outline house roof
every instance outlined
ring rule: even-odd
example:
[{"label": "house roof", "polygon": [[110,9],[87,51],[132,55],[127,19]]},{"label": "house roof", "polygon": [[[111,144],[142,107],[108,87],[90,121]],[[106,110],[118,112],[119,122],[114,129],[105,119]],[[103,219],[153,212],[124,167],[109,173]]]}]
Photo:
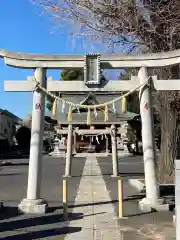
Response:
[{"label": "house roof", "polygon": [[9,110],[0,109],[0,113],[10,117],[13,119],[14,119],[15,123],[20,124],[22,124],[23,120],[14,114],[8,111]]},{"label": "house roof", "polygon": [[[85,95],[85,97],[80,103],[80,104],[85,105],[97,105],[101,103],[103,103],[106,101],[103,102],[102,100],[103,100],[102,95],[101,97],[91,93],[88,93],[86,97]],[[80,111],[77,108],[73,108],[73,113],[77,113]],[[108,108],[109,112],[109,113],[113,113],[114,112],[112,108],[112,106]],[[98,108],[100,109],[96,109],[98,110],[102,112],[103,112],[103,108]],[[84,112],[86,112],[82,110],[86,110],[87,113],[87,109],[80,109]]]}]

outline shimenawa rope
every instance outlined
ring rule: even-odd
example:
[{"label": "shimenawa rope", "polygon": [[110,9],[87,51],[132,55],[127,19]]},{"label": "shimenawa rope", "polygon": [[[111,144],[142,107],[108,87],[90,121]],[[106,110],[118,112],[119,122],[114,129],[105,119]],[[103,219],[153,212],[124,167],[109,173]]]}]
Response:
[{"label": "shimenawa rope", "polygon": [[34,82],[35,80],[36,85],[35,89],[39,88],[42,91],[47,95],[51,96],[54,100],[53,106],[52,109],[52,115],[55,116],[56,112],[57,105],[57,101],[59,101],[64,104],[68,104],[69,106],[68,117],[68,121],[72,121],[72,107],[75,107],[76,109],[83,108],[88,110],[87,115],[87,124],[90,125],[91,123],[91,109],[97,110],[95,109],[100,108],[104,108],[104,121],[107,122],[108,120],[108,106],[112,104],[113,106],[114,111],[115,111],[114,107],[114,103],[122,99],[122,112],[125,113],[126,111],[127,99],[126,101],[127,96],[128,96],[141,88],[148,84],[149,82],[150,76],[147,80],[147,81],[131,90],[128,92],[110,101],[108,101],[104,103],[93,105],[80,104],[76,104],[70,101],[64,99],[58,96],[57,96],[40,85],[40,84],[36,79],[34,75],[33,77]]}]

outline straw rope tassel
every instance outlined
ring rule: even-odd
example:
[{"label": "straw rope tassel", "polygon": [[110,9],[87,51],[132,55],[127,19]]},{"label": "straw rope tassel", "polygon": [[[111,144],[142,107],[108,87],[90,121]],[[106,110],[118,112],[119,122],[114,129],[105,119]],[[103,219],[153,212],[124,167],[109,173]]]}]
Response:
[{"label": "straw rope tassel", "polygon": [[107,122],[108,120],[108,107],[109,106],[105,105],[104,114],[104,122]]},{"label": "straw rope tassel", "polygon": [[[41,85],[36,79],[34,75],[33,79],[36,83],[35,89],[33,90],[39,89],[56,100],[60,101],[61,103],[64,102],[64,103],[69,105],[69,119],[72,119],[72,106],[77,107],[77,108],[82,107],[86,109],[90,108],[89,107],[88,105],[74,104],[73,102],[67,101],[63,99],[60,97],[58,97],[54,94],[43,87]],[[114,112],[116,112],[114,104],[114,102],[116,102],[120,100],[122,100],[122,112],[124,112],[124,114],[127,110],[127,99],[124,97],[120,96],[115,99],[111,101],[109,101],[105,103],[98,104],[94,106],[95,109],[94,114],[96,118],[96,108],[106,107],[105,108],[105,119],[107,122],[108,116],[108,112],[106,111],[108,107],[106,106],[112,104],[113,104],[113,108]],[[150,78],[148,78],[146,82],[142,84],[141,84],[124,95],[126,96],[126,97],[133,93],[137,90],[138,90],[142,87],[148,84]],[[54,102],[54,106],[52,109],[53,114],[54,114],[56,109],[55,104],[56,106],[56,101]]]},{"label": "straw rope tassel", "polygon": [[56,97],[53,103],[52,110],[52,117],[56,117],[57,105],[57,100]]},{"label": "straw rope tassel", "polygon": [[88,108],[87,117],[87,125],[90,125],[91,123],[91,110],[92,109]]},{"label": "straw rope tassel", "polygon": [[126,97],[123,97],[122,100],[122,113],[126,113],[127,109],[127,101]]},{"label": "straw rope tassel", "polygon": [[72,107],[73,106],[69,105],[68,117],[68,121],[71,122],[72,120]]}]

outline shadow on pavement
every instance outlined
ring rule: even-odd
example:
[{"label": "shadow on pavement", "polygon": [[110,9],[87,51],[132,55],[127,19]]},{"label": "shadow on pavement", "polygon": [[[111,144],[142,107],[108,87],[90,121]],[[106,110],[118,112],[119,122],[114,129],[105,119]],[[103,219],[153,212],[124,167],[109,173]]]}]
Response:
[{"label": "shadow on pavement", "polygon": [[8,167],[15,166],[28,166],[29,164],[29,162],[19,163],[15,163],[11,162],[11,164],[6,164],[8,165],[4,164],[3,163],[2,167],[5,166],[10,166]]},{"label": "shadow on pavement", "polygon": [[[130,179],[134,177],[143,178],[144,178],[144,173],[136,173],[128,172],[124,173],[123,171],[123,173],[119,172],[119,176],[122,177],[126,178],[130,178]],[[108,177],[113,179],[112,177],[112,173],[105,173],[101,174],[100,176],[100,174],[84,175],[72,175],[72,177],[76,178],[76,177],[78,178],[84,176],[82,177],[87,177],[91,176],[92,178],[92,176],[96,177],[101,176],[108,176]]]},{"label": "shadow on pavement", "polygon": [[160,196],[164,198],[165,202],[169,204],[169,209],[170,211],[174,211],[175,207],[175,185],[161,185],[160,188]]},{"label": "shadow on pavement", "polygon": [[[40,216],[36,216],[30,215],[26,217],[26,215],[22,215],[21,219],[16,219],[9,221],[2,221],[2,219],[1,218],[0,227],[0,232],[11,231],[15,230],[20,229],[38,226],[42,225],[46,225],[60,223],[65,221],[65,220],[69,222],[70,221],[82,219],[84,217],[88,217],[88,216],[104,214],[106,212],[100,212],[93,214],[89,214],[85,215],[82,213],[69,213],[67,219],[64,219],[63,214],[57,213],[44,215]],[[14,215],[15,216],[9,216],[9,218],[12,217],[18,216],[18,210],[14,208],[13,207]],[[12,209],[10,207],[9,210],[9,214],[12,213]],[[5,218],[6,217],[2,218],[5,219]]]},{"label": "shadow on pavement", "polygon": [[119,176],[126,176],[124,177],[129,176],[131,177],[132,176],[141,176],[142,177],[143,176],[144,178],[144,173],[140,172],[131,172],[128,171],[124,172],[119,172]]},{"label": "shadow on pavement", "polygon": [[[68,204],[68,207],[69,209],[81,207],[93,206],[104,205],[109,204],[116,203],[119,201],[115,200],[113,200],[109,201],[95,202],[86,203],[76,204]],[[50,207],[48,208],[48,212],[56,212],[54,211],[59,210],[63,208],[62,206],[57,206],[55,207]]]},{"label": "shadow on pavement", "polygon": [[123,201],[130,201],[135,200],[139,200],[145,197],[147,195],[143,194],[139,194],[135,195],[127,196],[126,199],[125,197]]},{"label": "shadow on pavement", "polygon": [[0,160],[6,160],[21,159],[29,159],[29,154],[22,155],[14,154],[0,154]]},{"label": "shadow on pavement", "polygon": [[[175,185],[171,184],[173,185],[169,185],[163,184],[165,185],[160,185],[159,188],[161,197],[164,196],[175,196]],[[145,187],[141,192],[142,192],[142,193],[146,191]]]},{"label": "shadow on pavement", "polygon": [[160,195],[163,196],[170,196],[168,195],[172,196],[175,196],[175,185],[161,185],[160,188]]},{"label": "shadow on pavement", "polygon": [[[151,214],[152,214],[153,211],[149,212],[143,212],[139,213],[127,214],[126,217],[132,217],[141,216],[145,216]],[[155,210],[154,212],[156,212]]]},{"label": "shadow on pavement", "polygon": [[[17,207],[5,207],[3,206],[0,213],[0,221],[11,218],[16,217],[22,215],[18,210]],[[1,228],[1,222],[0,224],[0,230]]]},{"label": "shadow on pavement", "polygon": [[[16,219],[11,221],[1,222],[0,225],[0,232],[11,231],[18,229],[33,227],[43,225],[53,224],[57,223],[64,222],[64,219],[62,214],[54,214],[50,215],[46,215],[35,217],[31,216],[28,218],[27,219],[25,215],[24,218],[20,219]],[[71,220],[81,219],[83,216],[83,214],[79,213],[75,214],[72,214]]]},{"label": "shadow on pavement", "polygon": [[[93,174],[89,175],[73,175],[71,176],[75,178],[84,177],[93,177],[94,175],[94,177],[98,176],[102,176],[97,174],[96,174]],[[111,174],[109,173],[107,174],[103,174],[103,176],[109,176],[110,178]]]},{"label": "shadow on pavement", "polygon": [[[82,219],[84,217],[95,215],[103,214],[106,212],[99,212],[99,213],[83,215],[83,213],[71,213],[66,220],[64,219],[62,214],[57,214],[45,215],[36,217],[32,216],[28,216],[28,218],[25,217],[27,216],[21,216],[20,215],[21,219],[15,219],[11,221],[5,221],[7,222],[1,221],[0,224],[0,234],[3,233],[7,232],[6,234],[8,235],[10,230],[11,234],[8,236],[1,237],[1,239],[14,240],[19,239],[17,240],[23,239],[21,240],[28,239],[42,239],[55,236],[60,236],[64,235],[81,231],[82,227],[72,227],[68,225],[70,221]],[[16,212],[14,217],[18,215],[18,211],[14,209],[12,210]],[[15,234],[16,235],[12,235],[12,230]],[[32,226],[34,231],[33,230],[27,228],[32,228]],[[61,228],[61,224],[62,222],[62,226]],[[46,225],[51,225],[49,226]]]},{"label": "shadow on pavement", "polygon": [[23,175],[23,173],[0,173],[0,177],[3,176],[14,176]]},{"label": "shadow on pavement", "polygon": [[81,231],[81,227],[64,227],[60,228],[56,228],[41,230],[33,232],[22,233],[22,234],[20,233],[16,235],[4,237],[0,239],[2,240],[20,240],[40,239],[50,237],[63,235],[71,233],[73,233]]},{"label": "shadow on pavement", "polygon": [[[167,202],[169,205],[169,210],[172,211],[174,210],[175,206],[175,185],[171,184],[173,185],[169,185],[163,184],[165,185],[160,185],[159,187],[160,193],[160,197],[164,198],[166,204]],[[145,187],[141,192],[141,194],[145,194],[146,190]]]}]

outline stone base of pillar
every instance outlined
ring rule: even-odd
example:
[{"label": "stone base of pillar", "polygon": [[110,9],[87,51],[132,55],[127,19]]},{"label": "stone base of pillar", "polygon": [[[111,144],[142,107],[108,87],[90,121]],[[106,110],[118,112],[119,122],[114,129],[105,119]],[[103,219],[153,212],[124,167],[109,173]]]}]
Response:
[{"label": "stone base of pillar", "polygon": [[23,199],[19,205],[18,206],[19,211],[24,213],[27,214],[45,214],[47,211],[48,205],[46,201],[42,199],[31,200],[29,199]]},{"label": "stone base of pillar", "polygon": [[122,156],[123,157],[130,156],[134,155],[131,153],[130,154],[128,150],[128,152],[124,151],[123,151],[119,150],[121,151],[117,151],[117,155],[121,157]]},{"label": "stone base of pillar", "polygon": [[160,211],[158,212],[163,211],[169,211],[169,204],[165,204],[164,201],[164,199],[163,198],[159,198],[155,204],[152,204],[151,201],[146,198],[143,198],[143,199],[139,201],[139,209],[143,212],[147,212]]},{"label": "stone base of pillar", "polygon": [[61,150],[55,150],[49,154],[50,156],[57,157],[66,157],[66,152]]}]

